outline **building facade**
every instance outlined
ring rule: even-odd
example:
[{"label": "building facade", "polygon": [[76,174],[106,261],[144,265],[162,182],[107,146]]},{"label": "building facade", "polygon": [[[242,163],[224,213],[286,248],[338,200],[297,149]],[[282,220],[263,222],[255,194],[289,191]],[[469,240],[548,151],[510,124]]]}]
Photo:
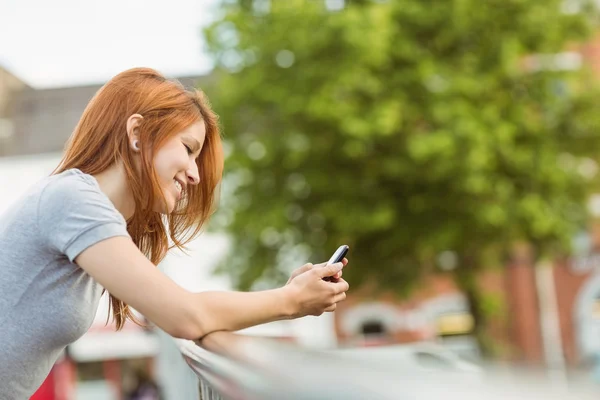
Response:
[{"label": "building facade", "polygon": [[[527,254],[516,255],[504,268],[488,271],[479,278],[487,299],[498,305],[490,313],[490,324],[488,335],[492,338],[500,358],[527,366],[540,367],[556,365],[558,354],[560,366],[573,370],[589,368],[600,354],[600,256],[600,246],[590,251],[567,259],[556,260],[552,265],[535,265],[533,258]],[[340,305],[336,313],[336,329],[341,345],[359,345],[366,346],[423,341],[432,341],[449,347],[467,358],[477,360],[479,356],[478,346],[472,334],[473,322],[468,303],[448,272],[425,277],[419,288],[408,299],[400,300],[391,294],[363,296],[356,294]],[[596,247],[600,245],[600,238],[594,237]]]}]

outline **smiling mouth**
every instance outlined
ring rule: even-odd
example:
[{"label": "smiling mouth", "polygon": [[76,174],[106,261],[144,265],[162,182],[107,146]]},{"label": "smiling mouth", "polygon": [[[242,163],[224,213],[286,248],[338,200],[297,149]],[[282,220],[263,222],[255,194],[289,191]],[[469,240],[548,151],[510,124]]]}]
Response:
[{"label": "smiling mouth", "polygon": [[174,179],[174,183],[177,190],[178,196],[177,195],[177,200],[181,199],[183,190],[183,188],[180,182]]}]

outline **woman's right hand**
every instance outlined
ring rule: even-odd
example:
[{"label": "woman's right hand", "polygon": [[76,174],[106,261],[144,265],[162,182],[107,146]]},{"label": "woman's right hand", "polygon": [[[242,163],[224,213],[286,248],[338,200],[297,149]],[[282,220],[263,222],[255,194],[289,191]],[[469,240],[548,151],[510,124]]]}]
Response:
[{"label": "woman's right hand", "polygon": [[336,282],[330,281],[324,281],[323,278],[334,276],[343,269],[343,262],[338,263],[329,265],[325,263],[316,265],[310,269],[294,277],[283,289],[286,290],[294,311],[292,313],[293,318],[303,317],[309,315],[318,316],[326,312],[330,312],[335,310],[338,302],[343,301],[346,297],[346,292],[349,288],[348,282],[340,278]]}]

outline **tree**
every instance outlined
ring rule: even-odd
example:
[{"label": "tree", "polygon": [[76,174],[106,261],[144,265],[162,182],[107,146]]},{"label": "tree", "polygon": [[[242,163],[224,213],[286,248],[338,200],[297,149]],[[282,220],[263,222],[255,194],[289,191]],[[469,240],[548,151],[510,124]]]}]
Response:
[{"label": "tree", "polygon": [[500,264],[508,248],[519,239],[534,244],[540,256],[567,246],[572,233],[585,217],[584,201],[600,145],[591,79],[585,68],[577,71],[560,69],[561,53],[573,42],[583,40],[593,29],[590,4],[579,2],[579,13],[561,8],[562,0],[493,0],[483,3],[472,0],[340,1],[226,1],[221,17],[204,32],[215,61],[218,90],[210,95],[221,118],[230,150],[226,166],[227,181],[220,220],[232,236],[234,252],[224,267],[235,275],[239,287],[248,289],[258,282],[280,280],[308,257],[315,262],[326,259],[340,243],[350,244],[352,265],[344,274],[354,287],[367,283],[402,294],[409,292],[423,274],[448,266],[469,300],[476,324],[475,333],[486,353],[484,299],[475,277],[483,268]]}]

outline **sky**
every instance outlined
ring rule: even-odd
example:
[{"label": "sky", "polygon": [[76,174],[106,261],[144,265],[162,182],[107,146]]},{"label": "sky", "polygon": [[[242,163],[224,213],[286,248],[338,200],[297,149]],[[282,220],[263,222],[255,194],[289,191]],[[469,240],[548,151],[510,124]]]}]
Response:
[{"label": "sky", "polygon": [[171,77],[206,73],[210,69],[210,59],[202,52],[201,27],[207,24],[216,14],[214,10],[218,0],[105,0],[101,1],[79,0],[0,0],[0,66],[5,68],[35,88],[44,88],[102,83],[123,70],[138,66],[152,67]]}]

